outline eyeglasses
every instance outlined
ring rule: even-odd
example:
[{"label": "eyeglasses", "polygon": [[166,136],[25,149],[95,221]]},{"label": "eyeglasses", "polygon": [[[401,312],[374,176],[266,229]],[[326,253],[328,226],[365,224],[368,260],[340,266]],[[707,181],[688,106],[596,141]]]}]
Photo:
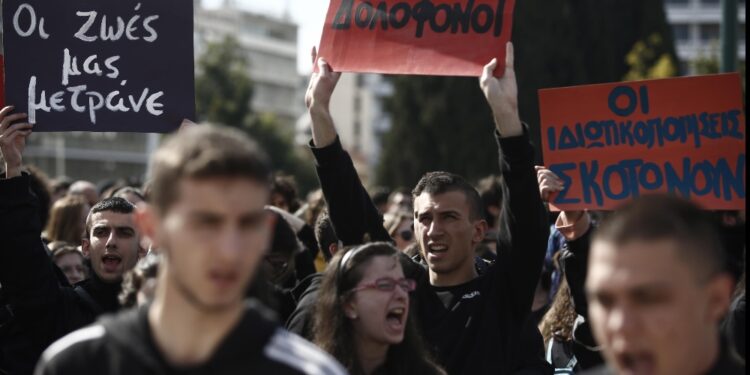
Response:
[{"label": "eyeglasses", "polygon": [[374,289],[380,291],[387,292],[391,292],[395,290],[396,286],[400,287],[406,292],[413,292],[416,288],[416,281],[412,279],[400,278],[402,279],[396,279],[388,277],[377,279],[374,283],[361,285],[351,290],[349,293],[355,293],[355,292],[367,289]]}]

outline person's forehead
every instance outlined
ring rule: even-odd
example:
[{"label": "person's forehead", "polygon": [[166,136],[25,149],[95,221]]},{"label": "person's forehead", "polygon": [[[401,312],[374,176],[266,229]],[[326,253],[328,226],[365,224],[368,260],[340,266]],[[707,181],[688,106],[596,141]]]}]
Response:
[{"label": "person's forehead", "polygon": [[242,177],[213,177],[202,179],[183,179],[178,182],[178,193],[174,205],[191,211],[196,210],[209,212],[258,210],[263,208],[268,202],[270,193],[270,187],[257,181]]},{"label": "person's forehead", "polygon": [[587,287],[592,288],[617,289],[626,290],[650,285],[679,286],[686,286],[691,284],[692,270],[686,263],[678,258],[678,246],[676,241],[670,240],[662,240],[654,242],[642,241],[635,241],[620,245],[603,241],[596,241],[592,244],[587,281]]},{"label": "person's forehead", "polygon": [[368,263],[364,269],[363,276],[363,280],[375,280],[382,277],[390,277],[399,278],[404,276],[403,271],[400,264],[395,256],[374,256]]},{"label": "person's forehead", "polygon": [[469,211],[469,205],[464,193],[459,191],[450,191],[448,192],[433,194],[424,192],[417,196],[415,201],[414,208],[416,214],[426,211]]},{"label": "person's forehead", "polygon": [[111,227],[126,226],[134,227],[134,213],[123,213],[111,211],[102,211],[94,213],[91,217],[92,227],[111,226]]},{"label": "person's forehead", "polygon": [[83,260],[83,259],[81,254],[73,253],[66,253],[58,258],[58,262],[66,264],[82,264]]}]

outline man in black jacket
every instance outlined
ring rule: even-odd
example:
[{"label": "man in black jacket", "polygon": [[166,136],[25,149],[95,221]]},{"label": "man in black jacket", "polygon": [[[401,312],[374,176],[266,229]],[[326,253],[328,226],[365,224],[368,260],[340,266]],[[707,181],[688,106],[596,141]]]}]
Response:
[{"label": "man in black jacket", "polygon": [[[485,67],[480,84],[492,109],[496,125],[495,133],[501,157],[501,166],[509,191],[510,229],[512,246],[498,249],[498,261],[485,272],[478,276],[474,260],[474,249],[483,239],[488,226],[481,216],[481,201],[476,191],[460,177],[446,172],[437,172],[425,175],[414,191],[415,232],[421,253],[428,266],[429,275],[419,285],[413,297],[422,334],[433,351],[434,356],[452,375],[467,374],[552,373],[551,369],[544,360],[541,336],[536,328],[525,324],[530,311],[535,288],[542,267],[548,233],[545,213],[539,196],[533,163],[533,150],[529,142],[528,131],[519,120],[512,45],[508,44],[505,72],[501,80],[492,76],[497,62],[492,62]],[[328,107],[339,73],[333,73],[323,59],[318,59],[318,71],[312,76],[305,100],[312,119],[312,148],[321,185],[336,232],[344,245],[359,244],[366,238],[373,241],[390,241],[379,214],[358,178],[350,157],[341,147]]]},{"label": "man in black jacket", "polygon": [[[100,202],[91,209],[86,222],[86,235],[82,242],[83,251],[91,260],[93,271],[91,277],[75,286],[61,285],[53,263],[41,238],[42,227],[40,222],[37,196],[30,191],[29,175],[22,172],[22,155],[26,138],[30,134],[32,126],[23,122],[27,115],[21,113],[11,114],[12,107],[5,107],[0,113],[0,150],[5,161],[6,175],[0,182],[0,237],[3,241],[0,257],[0,280],[13,316],[13,333],[19,340],[11,338],[3,350],[12,374],[30,374],[42,351],[55,340],[72,331],[93,322],[100,313],[116,311],[119,307],[117,300],[123,273],[132,268],[143,251],[139,246],[139,237],[135,228],[133,206],[122,198],[114,198]],[[24,346],[15,345],[22,340],[31,342]]]},{"label": "man in black jacket", "polygon": [[72,333],[50,346],[37,367],[37,374],[109,374],[227,374],[248,373],[286,375],[339,375],[345,372],[332,358],[299,337],[285,331],[267,317],[263,307],[245,301],[245,292],[269,246],[274,218],[263,208],[269,199],[271,170],[267,158],[257,145],[240,132],[229,128],[197,126],[180,131],[159,148],[151,160],[152,205],[140,207],[136,216],[139,227],[164,257],[158,272],[154,302],[138,310],[103,319],[98,323]]}]

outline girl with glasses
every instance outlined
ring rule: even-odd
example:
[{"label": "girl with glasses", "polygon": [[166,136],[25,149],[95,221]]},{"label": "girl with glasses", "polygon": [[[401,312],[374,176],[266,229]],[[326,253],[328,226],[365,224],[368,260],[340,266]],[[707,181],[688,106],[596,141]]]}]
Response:
[{"label": "girl with glasses", "polygon": [[398,250],[390,244],[383,242],[375,242],[337,253],[329,265],[324,275],[315,316],[314,342],[332,355],[345,366],[351,375],[412,375],[416,374],[435,375],[445,375],[444,371],[434,364],[424,349],[410,315],[409,293],[416,288],[415,280],[405,278]]}]

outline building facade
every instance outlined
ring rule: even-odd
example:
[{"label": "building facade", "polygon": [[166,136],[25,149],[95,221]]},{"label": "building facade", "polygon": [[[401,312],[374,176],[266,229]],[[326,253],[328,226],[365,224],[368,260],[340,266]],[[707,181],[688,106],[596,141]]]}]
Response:
[{"label": "building facade", "polygon": [[[668,21],[672,27],[676,50],[680,60],[681,70],[685,74],[695,74],[695,68],[691,62],[700,59],[715,57],[718,59],[721,51],[720,40],[720,28],[722,16],[721,0],[664,0]],[[737,0],[738,6],[738,32],[737,30],[739,64],[745,64],[746,49],[745,44],[745,0]]]},{"label": "building facade", "polygon": [[299,101],[300,82],[297,70],[297,25],[290,20],[274,18],[249,12],[236,6],[231,2],[225,2],[221,7],[213,9],[195,7],[195,53],[197,58],[205,50],[207,43],[219,42],[229,34],[236,38],[249,62],[249,75],[252,79],[254,92],[251,105],[255,113],[271,113],[283,124],[291,128],[304,108],[304,103]]},{"label": "building facade", "polygon": [[[379,159],[381,135],[389,129],[391,124],[389,116],[382,109],[382,98],[392,95],[394,89],[380,74],[365,74],[343,73],[331,99],[330,108],[341,142],[351,155],[361,180],[367,187],[373,181],[374,169]],[[296,143],[300,145],[307,144],[311,138],[309,114],[305,113],[298,121],[296,127]]]}]

